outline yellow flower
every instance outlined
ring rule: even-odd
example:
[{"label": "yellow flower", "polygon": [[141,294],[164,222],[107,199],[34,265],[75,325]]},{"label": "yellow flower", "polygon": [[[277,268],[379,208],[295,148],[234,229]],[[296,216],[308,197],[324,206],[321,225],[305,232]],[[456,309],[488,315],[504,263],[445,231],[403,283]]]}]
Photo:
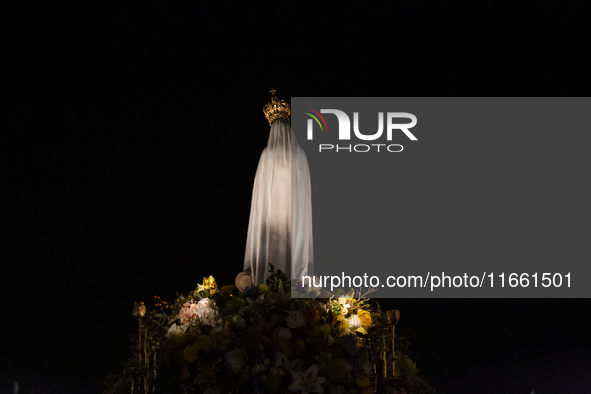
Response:
[{"label": "yellow flower", "polygon": [[213,276],[211,276],[208,278],[204,277],[203,281],[203,285],[206,290],[214,289],[218,286],[217,285]]},{"label": "yellow flower", "polygon": [[[348,321],[343,318],[344,319],[338,319],[339,321],[339,336],[345,335],[348,331],[349,325]],[[339,317],[341,317],[340,315]]]},{"label": "yellow flower", "polygon": [[206,353],[210,351],[212,347],[212,342],[211,338],[207,335],[201,335],[198,340],[199,349]]},{"label": "yellow flower", "polygon": [[220,293],[225,294],[231,294],[235,287],[234,285],[228,285],[226,286],[225,286],[220,289]]},{"label": "yellow flower", "polygon": [[195,362],[199,355],[199,345],[200,344],[196,343],[195,344],[191,346],[187,346],[184,350],[183,354],[186,361],[190,363],[191,363]]},{"label": "yellow flower", "polygon": [[258,287],[261,292],[265,293],[269,291],[269,287],[268,286],[264,284],[260,284]]},{"label": "yellow flower", "polygon": [[371,314],[367,311],[362,309],[357,310],[357,314],[361,320],[362,324],[365,327],[367,327],[371,326],[372,322]]},{"label": "yellow flower", "polygon": [[[356,345],[358,346],[356,347],[363,347],[364,343],[364,339],[360,337],[358,337]],[[355,331],[365,335],[367,334],[367,331],[362,327],[359,328]]]},{"label": "yellow flower", "polygon": [[362,388],[366,388],[371,386],[371,383],[370,378],[368,375],[364,374],[359,374],[356,379],[356,383],[357,387]]},{"label": "yellow flower", "polygon": [[215,294],[215,289],[211,289],[210,292],[210,296],[216,295]]}]

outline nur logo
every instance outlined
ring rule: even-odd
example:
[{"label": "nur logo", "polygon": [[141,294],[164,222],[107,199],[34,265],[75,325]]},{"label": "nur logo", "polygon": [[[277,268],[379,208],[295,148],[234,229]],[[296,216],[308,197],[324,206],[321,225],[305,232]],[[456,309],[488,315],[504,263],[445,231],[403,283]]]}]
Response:
[{"label": "nur logo", "polygon": [[[388,141],[391,141],[394,131],[401,131],[412,141],[419,140],[408,130],[417,125],[417,117],[411,113],[401,112],[389,112],[384,116],[383,112],[378,112],[378,131],[372,134],[362,134],[359,129],[359,112],[353,112],[353,132],[358,139],[365,141],[371,141],[376,140],[382,136],[384,132],[384,117],[386,120],[386,136]],[[307,120],[307,140],[313,140],[313,128],[314,124],[313,120],[317,123],[321,131],[324,131],[324,126],[328,132],[328,128],[325,118],[320,114],[332,114],[336,116],[339,124],[339,130],[338,132],[339,140],[351,140],[351,124],[349,116],[343,111],[336,109],[320,109],[320,112],[307,107],[302,107],[311,112],[303,112],[312,118]],[[360,144],[354,146],[336,147],[336,151],[345,150],[359,152],[368,152],[372,148],[366,144]],[[392,144],[387,147],[388,152],[400,152],[404,148],[399,144]],[[324,149],[334,149],[334,146],[330,144],[319,144],[320,152]],[[411,121],[407,123],[394,123],[394,119],[404,119]],[[376,146],[379,153],[381,146],[386,146],[386,144],[371,144],[371,146]],[[398,150],[391,150],[391,147],[396,147]]]}]

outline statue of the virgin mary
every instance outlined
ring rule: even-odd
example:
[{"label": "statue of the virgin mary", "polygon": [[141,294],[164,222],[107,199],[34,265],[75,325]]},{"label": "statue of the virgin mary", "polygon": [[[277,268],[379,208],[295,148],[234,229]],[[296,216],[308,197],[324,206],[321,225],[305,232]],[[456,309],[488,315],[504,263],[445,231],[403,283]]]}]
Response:
[{"label": "statue of the virgin mary", "polygon": [[289,279],[298,279],[305,275],[313,275],[312,209],[310,176],[306,154],[299,145],[291,128],[289,119],[290,107],[286,101],[276,99],[273,88],[271,101],[264,107],[263,111],[271,127],[267,146],[261,154],[254,182],[244,262],[244,270],[236,279],[236,285],[242,289],[251,281],[256,285],[264,283],[269,276],[269,264],[285,273]]}]

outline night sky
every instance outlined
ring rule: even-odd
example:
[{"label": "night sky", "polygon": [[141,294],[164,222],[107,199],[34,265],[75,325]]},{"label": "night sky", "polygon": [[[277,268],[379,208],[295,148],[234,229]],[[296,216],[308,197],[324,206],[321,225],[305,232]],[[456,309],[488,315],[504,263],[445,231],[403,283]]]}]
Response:
[{"label": "night sky", "polygon": [[[12,380],[19,380],[21,392],[48,393],[99,393],[95,380],[120,371],[129,352],[129,334],[138,324],[131,314],[133,301],[143,301],[152,308],[155,295],[171,300],[194,289],[204,276],[213,275],[219,284],[231,284],[242,268],[254,174],[270,130],[261,110],[275,87],[278,98],[321,96],[588,96],[589,77],[584,58],[583,11],[575,8],[556,10],[551,3],[538,3],[534,9],[486,2],[476,7],[451,7],[432,0],[386,7],[380,6],[294,2],[259,9],[247,2],[204,7],[196,3],[172,6],[138,3],[123,5],[38,5],[13,12],[5,61],[9,66],[4,91],[9,100],[4,118],[3,173],[4,274],[0,371],[0,393],[12,393]],[[591,299],[402,299],[379,301],[384,308],[401,310],[401,324],[414,334],[412,357],[426,380],[444,393],[561,393],[591,393]],[[582,264],[589,264],[589,256],[580,256]]]}]

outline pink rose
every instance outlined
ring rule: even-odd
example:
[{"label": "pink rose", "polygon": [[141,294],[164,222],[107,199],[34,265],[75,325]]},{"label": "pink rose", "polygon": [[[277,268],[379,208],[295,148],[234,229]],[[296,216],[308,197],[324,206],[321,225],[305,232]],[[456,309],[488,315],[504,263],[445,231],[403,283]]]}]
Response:
[{"label": "pink rose", "polygon": [[185,323],[192,319],[197,318],[198,318],[198,315],[197,304],[192,300],[186,303],[185,303],[178,315],[181,321],[181,323]]}]

